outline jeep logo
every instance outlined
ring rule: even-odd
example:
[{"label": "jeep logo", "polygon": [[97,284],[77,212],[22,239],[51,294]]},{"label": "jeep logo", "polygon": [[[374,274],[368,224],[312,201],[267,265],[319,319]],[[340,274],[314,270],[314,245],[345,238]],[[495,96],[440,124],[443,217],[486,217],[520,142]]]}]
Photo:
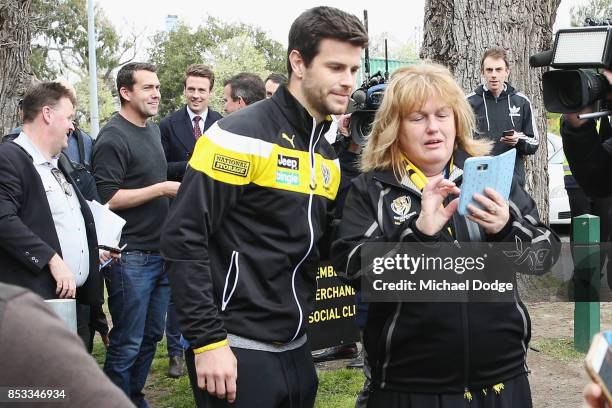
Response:
[{"label": "jeep logo", "polygon": [[278,167],[294,170],[299,170],[299,158],[296,158],[279,154],[278,157]]}]

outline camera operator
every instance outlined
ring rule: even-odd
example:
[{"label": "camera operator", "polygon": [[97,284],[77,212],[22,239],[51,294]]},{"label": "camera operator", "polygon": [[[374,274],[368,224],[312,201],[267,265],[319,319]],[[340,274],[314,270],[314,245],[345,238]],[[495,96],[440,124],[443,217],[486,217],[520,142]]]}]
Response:
[{"label": "camera operator", "polygon": [[[595,120],[578,118],[579,114],[593,112],[593,106],[577,113],[564,114],[561,121],[561,134],[563,141],[564,150],[573,174],[581,188],[591,197],[606,197],[612,195],[612,145],[612,129],[610,125],[609,117],[605,117],[600,120],[599,131]],[[604,69],[603,73],[612,85],[612,71]],[[610,92],[607,99],[612,99]]]}]

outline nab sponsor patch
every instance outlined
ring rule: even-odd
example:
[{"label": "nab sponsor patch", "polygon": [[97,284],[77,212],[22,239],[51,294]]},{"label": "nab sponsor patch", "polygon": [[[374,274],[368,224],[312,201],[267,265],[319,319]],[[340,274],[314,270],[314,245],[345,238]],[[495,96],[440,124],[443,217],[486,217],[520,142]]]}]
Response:
[{"label": "nab sponsor patch", "polygon": [[294,186],[298,186],[300,183],[299,178],[299,174],[294,172],[279,170],[277,170],[276,175],[276,183]]},{"label": "nab sponsor patch", "polygon": [[299,158],[292,157],[279,154],[278,157],[278,167],[293,170],[299,170]]},{"label": "nab sponsor patch", "polygon": [[250,165],[248,161],[241,160],[219,154],[215,154],[214,159],[213,165],[213,169],[230,174],[242,177],[246,177],[248,173]]}]

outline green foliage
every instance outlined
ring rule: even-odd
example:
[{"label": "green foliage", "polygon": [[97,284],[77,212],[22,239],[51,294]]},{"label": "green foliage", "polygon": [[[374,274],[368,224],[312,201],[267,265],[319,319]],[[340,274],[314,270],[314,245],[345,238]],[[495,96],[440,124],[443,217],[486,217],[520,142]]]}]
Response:
[{"label": "green foliage", "polygon": [[[32,68],[37,77],[42,80],[52,80],[69,72],[81,77],[86,76],[88,71],[88,33],[87,0],[33,0],[32,7],[34,18]],[[135,37],[122,40],[116,30],[100,7],[96,4],[95,11],[96,37],[96,57],[98,70],[103,78],[107,81],[113,69],[133,58]],[[124,56],[131,53],[131,58]]]},{"label": "green foliage", "polygon": [[199,31],[192,33],[187,25],[180,23],[175,30],[168,32],[160,32],[154,35],[151,40],[152,46],[149,51],[150,61],[157,66],[157,72],[161,85],[161,99],[158,117],[163,117],[183,104],[183,78],[186,67],[192,64],[206,62],[204,56],[210,54],[205,51],[214,46],[211,38]]},{"label": "green foliage", "polygon": [[265,79],[269,73],[266,69],[266,63],[264,55],[256,49],[253,40],[245,34],[243,34],[224,41],[212,50],[211,64],[214,68],[215,75],[219,80],[219,85],[216,92],[212,95],[211,107],[218,111],[223,111],[223,94],[222,81],[223,81],[240,72],[248,72],[256,74]]},{"label": "green foliage", "polygon": [[560,135],[560,120],[561,114],[559,113],[546,112],[547,126],[548,132],[553,133],[557,135]]},{"label": "green foliage", "polygon": [[[77,107],[77,118],[79,125],[79,127],[88,133],[90,133],[90,122],[89,87],[89,77],[83,77],[75,86],[78,104]],[[99,123],[102,125],[110,119],[113,113],[117,110],[112,93],[104,84],[101,78],[97,80],[98,95],[98,107]]]},{"label": "green foliage", "polygon": [[571,7],[571,26],[583,26],[586,18],[590,17],[599,20],[610,18],[612,18],[612,2],[609,0],[590,0],[588,4]]},{"label": "green foliage", "polygon": [[210,16],[203,25],[194,30],[181,22],[171,33],[160,32],[151,37],[150,61],[157,65],[161,88],[162,99],[160,104],[159,117],[163,117],[183,105],[183,78],[186,67],[195,63],[203,63],[210,66],[216,74],[211,106],[216,110],[222,109],[223,80],[234,74],[244,71],[252,72],[265,77],[270,72],[285,72],[285,51],[281,44],[269,38],[266,33],[259,28],[244,24],[228,24]]},{"label": "green foliage", "polygon": [[[89,133],[90,127],[89,98],[89,64],[88,31],[87,0],[32,0],[33,18],[32,69],[38,79],[48,81],[61,77],[76,78],[76,87],[78,104],[77,117],[82,128]],[[113,99],[114,84],[111,75],[116,68],[134,58],[136,35],[121,38],[115,28],[98,5],[94,8],[96,31],[96,58],[98,74],[98,106],[100,122],[104,123],[115,110]]]}]

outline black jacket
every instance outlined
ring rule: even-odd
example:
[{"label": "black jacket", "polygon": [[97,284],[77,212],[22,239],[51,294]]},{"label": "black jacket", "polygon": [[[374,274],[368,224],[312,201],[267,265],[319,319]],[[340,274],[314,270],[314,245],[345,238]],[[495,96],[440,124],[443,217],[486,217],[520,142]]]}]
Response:
[{"label": "black jacket", "polygon": [[[193,135],[193,125],[190,120],[187,107],[183,107],[162,119],[159,125],[161,134],[162,144],[168,165],[168,169],[167,176],[169,181],[181,181],[184,175],[187,164],[195,147],[196,141]],[[206,131],[214,123],[223,117],[221,114],[209,108],[202,132]]]},{"label": "black jacket", "polygon": [[[55,293],[56,283],[49,270],[48,263],[55,253],[62,254],[51,212],[40,177],[28,153],[14,142],[0,144],[0,173],[2,180],[0,187],[0,281],[7,283],[26,287],[45,299],[53,299],[57,297]],[[98,268],[99,258],[94,221],[88,205],[71,177],[60,161],[59,168],[74,187],[78,197],[85,223],[89,252],[90,265],[88,278],[84,284],[77,289],[77,302],[94,305],[103,303],[102,278]]]},{"label": "black jacket", "polygon": [[601,118],[600,128],[598,133],[595,120],[590,120],[578,128],[571,127],[563,118],[561,122],[561,135],[563,139],[563,148],[572,173],[579,185],[589,197],[606,197],[612,195],[612,129],[608,117]]},{"label": "black jacket", "polygon": [[[404,392],[433,393],[461,393],[467,390],[479,390],[526,372],[526,353],[530,336],[530,319],[525,307],[519,300],[509,303],[370,303],[364,337],[364,345],[372,371],[372,381],[375,387]],[[451,223],[453,237],[445,227],[437,236],[426,236],[414,226],[420,210],[420,192],[409,180],[404,185],[397,182],[391,170],[366,173],[356,178],[346,200],[343,217],[332,251],[336,271],[351,283],[359,287],[360,280],[362,244],[369,242],[396,242],[400,241],[413,242],[465,242],[469,241],[512,242],[519,238],[533,250],[548,247],[551,251],[541,268],[516,270],[525,273],[541,273],[557,260],[561,244],[556,234],[540,222],[535,204],[523,189],[514,180],[510,200],[510,221],[497,235],[488,236],[475,224],[480,239],[469,239],[467,220],[456,212]],[[455,156],[456,165],[449,178],[461,185],[463,159],[459,151]]]},{"label": "black jacket", "polygon": [[526,138],[519,139],[516,146],[517,156],[515,174],[519,176],[519,180],[523,186],[525,170],[522,156],[531,155],[537,151],[539,144],[539,136],[530,101],[525,95],[516,91],[510,84],[504,83],[504,89],[497,98],[482,85],[466,96],[476,116],[477,133],[476,137],[483,138],[493,141],[494,145],[491,154],[496,155],[506,152],[513,147],[500,141],[503,131],[512,129],[525,134]]},{"label": "black jacket", "polygon": [[200,137],[180,188],[164,227],[161,246],[167,266],[181,332],[194,348],[220,341],[229,333],[268,343],[286,343],[304,334],[316,287],[316,271],[320,254],[316,246],[327,227],[331,202],[335,199],[340,179],[340,169],[334,151],[323,136],[329,127],[330,119],[316,126],[314,120],[285,87],[281,87],[272,98],[255,103],[217,122]]}]

